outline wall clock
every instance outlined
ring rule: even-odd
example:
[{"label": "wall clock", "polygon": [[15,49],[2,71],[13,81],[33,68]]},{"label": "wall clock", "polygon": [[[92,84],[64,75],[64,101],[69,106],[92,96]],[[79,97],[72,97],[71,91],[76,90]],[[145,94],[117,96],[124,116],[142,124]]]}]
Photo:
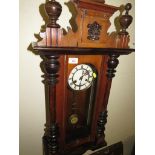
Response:
[{"label": "wall clock", "polygon": [[70,30],[65,36],[60,26],[56,22],[61,13],[62,9],[61,5],[54,0],[45,2],[45,10],[49,17],[49,23],[47,23],[45,32],[40,35],[43,36],[42,40],[32,44],[35,53],[39,54],[43,60],[41,63],[41,68],[44,74],[44,78],[46,103],[46,117],[45,132],[43,138],[44,155],[81,155],[88,149],[96,149],[106,145],[104,130],[107,119],[107,105],[113,76],[115,76],[116,68],[119,63],[118,57],[121,55],[128,55],[135,50],[128,47],[129,35],[126,30],[132,21],[132,17],[128,14],[132,4],[127,4],[125,8],[126,10],[126,14],[121,16],[120,21],[122,28],[120,32],[110,35],[107,32],[110,25],[109,18],[120,8],[108,5],[99,1],[80,0],[71,2],[77,12],[77,16],[75,20],[78,28],[76,32]]}]

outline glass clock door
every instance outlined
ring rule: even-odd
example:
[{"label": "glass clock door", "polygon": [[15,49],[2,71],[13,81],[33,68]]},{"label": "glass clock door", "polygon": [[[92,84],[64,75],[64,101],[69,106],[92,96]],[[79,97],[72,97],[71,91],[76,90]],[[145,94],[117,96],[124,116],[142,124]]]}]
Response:
[{"label": "glass clock door", "polygon": [[91,122],[93,114],[93,110],[95,99],[96,86],[97,78],[97,72],[94,66],[90,64],[80,64],[76,66],[70,71],[68,78],[68,85],[67,87],[68,91],[67,106],[67,112],[66,125],[67,123],[66,129],[66,133],[67,137],[66,138],[66,142],[69,142],[82,137],[86,137],[90,134],[91,126]]}]

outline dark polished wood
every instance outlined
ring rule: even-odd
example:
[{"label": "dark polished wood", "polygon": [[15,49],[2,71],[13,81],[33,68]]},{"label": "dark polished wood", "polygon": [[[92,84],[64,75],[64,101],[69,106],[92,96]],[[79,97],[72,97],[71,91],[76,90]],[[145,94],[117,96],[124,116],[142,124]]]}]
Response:
[{"label": "dark polished wood", "polygon": [[59,19],[58,18],[60,15],[62,11],[62,5],[61,7],[60,3],[59,3],[54,0],[50,0],[52,1],[48,1],[45,5],[45,9],[47,14],[48,14],[50,21],[47,25],[47,27],[56,28],[60,28],[60,25],[55,22]]},{"label": "dark polished wood", "polygon": [[112,79],[115,75],[116,70],[115,69],[118,65],[119,64],[119,60],[117,59],[119,56],[119,54],[115,53],[109,55],[109,59],[107,63],[108,67],[107,74],[108,79]]},{"label": "dark polished wood", "polygon": [[45,151],[46,149],[47,154],[51,153],[54,154],[57,152],[58,148],[57,138],[58,136],[58,126],[56,122],[56,85],[58,82],[58,73],[60,65],[58,60],[59,56],[57,55],[42,55],[40,56],[44,59],[43,60],[41,63],[41,68],[44,73],[43,77],[44,77],[43,83],[45,84],[45,89],[47,89],[45,96],[47,97],[46,100],[46,108],[48,107],[48,109],[46,109],[46,122],[45,134],[43,137],[43,142]]},{"label": "dark polished wood", "polygon": [[98,144],[105,143],[106,146],[106,142],[103,142],[103,139],[105,139],[105,133],[104,135],[105,127],[105,126],[107,122],[107,110],[105,110],[105,111],[100,113],[97,125],[97,143],[96,141],[97,144],[100,143]]},{"label": "dark polished wood", "polygon": [[52,124],[51,127],[50,126],[48,130],[49,130],[48,134],[43,136],[44,151],[45,155],[56,154],[57,154],[58,148],[58,143],[57,139],[58,135],[58,128],[57,124]]},{"label": "dark polished wood", "polygon": [[53,53],[58,54],[73,54],[78,55],[76,54],[86,55],[93,54],[91,55],[96,55],[101,54],[106,55],[114,53],[121,55],[127,55],[135,51],[135,49],[127,48],[128,49],[120,48],[91,48],[69,47],[44,47],[40,47],[33,45],[33,49],[36,51],[35,54],[42,54],[44,53],[49,54]]},{"label": "dark polished wood", "polygon": [[124,16],[123,14],[120,19],[120,25],[122,26],[122,30],[119,34],[121,35],[126,34],[124,35],[128,35],[128,32],[126,30],[132,22],[133,18],[130,14],[129,16],[129,9],[130,11],[132,7],[131,3],[127,3],[129,4],[126,4],[125,8],[126,12]]}]

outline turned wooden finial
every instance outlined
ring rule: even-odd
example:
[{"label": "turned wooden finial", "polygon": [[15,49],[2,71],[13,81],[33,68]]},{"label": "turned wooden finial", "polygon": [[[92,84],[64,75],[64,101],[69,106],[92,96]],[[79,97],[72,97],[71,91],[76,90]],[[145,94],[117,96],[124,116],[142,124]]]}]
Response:
[{"label": "turned wooden finial", "polygon": [[128,32],[126,30],[132,22],[133,18],[130,14],[129,16],[129,11],[130,11],[132,7],[131,3],[127,3],[125,6],[126,13],[124,14],[126,15],[122,15],[119,21],[122,28],[122,31],[118,34],[123,34],[128,35]]},{"label": "turned wooden finial", "polygon": [[56,2],[55,0],[51,0],[51,1],[46,2],[45,7],[46,13],[48,14],[50,21],[47,25],[47,27],[54,28],[60,28],[60,25],[55,22],[58,20],[58,19],[62,11],[62,7],[60,3]]}]

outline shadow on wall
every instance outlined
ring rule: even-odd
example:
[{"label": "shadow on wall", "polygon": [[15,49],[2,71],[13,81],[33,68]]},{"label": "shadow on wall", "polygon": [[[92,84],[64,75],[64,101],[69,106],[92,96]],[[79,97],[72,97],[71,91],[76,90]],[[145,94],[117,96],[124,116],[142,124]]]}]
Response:
[{"label": "shadow on wall", "polygon": [[121,29],[121,26],[119,21],[125,9],[125,6],[123,5],[121,5],[119,9],[120,13],[120,15],[115,18],[114,23],[114,24],[116,28],[116,33],[119,33]]},{"label": "shadow on wall", "polygon": [[[45,32],[47,21],[48,23],[48,16],[45,11],[44,5],[46,4],[42,3],[39,7],[39,10],[40,14],[42,17],[45,23],[45,24],[41,26],[40,32]],[[32,45],[32,43],[30,43],[27,49],[29,51],[30,51],[36,55],[37,55],[37,52],[33,50]],[[41,41],[42,39],[39,34],[40,33],[37,34],[36,32],[34,35],[37,40],[37,42]],[[47,0],[46,1],[47,3]]]},{"label": "shadow on wall", "polygon": [[134,155],[135,154],[134,149],[135,141],[135,137],[133,134],[133,136],[126,138],[123,142],[124,150],[123,148],[124,152],[124,155]]},{"label": "shadow on wall", "polygon": [[124,11],[125,11],[125,5],[121,5],[119,8],[119,12],[120,12],[119,16],[117,16],[114,20],[114,24],[116,29],[117,30],[112,32],[108,35],[112,36],[115,36],[120,32],[121,28],[120,22],[119,21],[121,17],[122,16]]}]

